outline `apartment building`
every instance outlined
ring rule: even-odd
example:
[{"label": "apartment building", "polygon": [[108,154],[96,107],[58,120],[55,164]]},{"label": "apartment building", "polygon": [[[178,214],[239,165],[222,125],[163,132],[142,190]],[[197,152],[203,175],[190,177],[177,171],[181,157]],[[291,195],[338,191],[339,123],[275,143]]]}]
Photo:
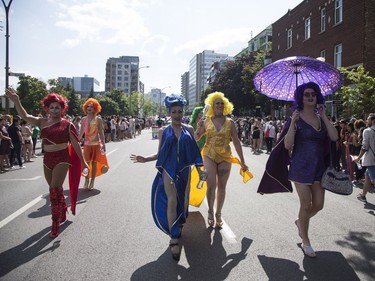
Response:
[{"label": "apartment building", "polygon": [[352,68],[362,65],[375,77],[375,0],[317,0],[311,1],[305,0],[293,9],[288,11],[284,16],[272,24],[272,60],[275,61],[282,58],[293,56],[324,57],[326,62],[338,67],[342,66]]}]

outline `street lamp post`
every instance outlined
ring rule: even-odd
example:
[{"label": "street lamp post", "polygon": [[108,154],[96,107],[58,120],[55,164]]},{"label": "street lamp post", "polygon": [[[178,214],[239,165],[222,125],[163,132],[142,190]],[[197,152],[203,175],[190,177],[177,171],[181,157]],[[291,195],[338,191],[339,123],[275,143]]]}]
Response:
[{"label": "street lamp post", "polygon": [[[13,0],[10,0],[7,6],[4,0],[2,0],[3,5],[4,5],[6,17],[6,35],[5,33],[6,41],[6,56],[5,75],[5,88],[7,89],[9,86],[9,12],[11,4]],[[6,112],[8,115],[9,111],[9,100],[6,96],[5,99],[5,106]]]},{"label": "street lamp post", "polygon": [[[137,91],[139,94],[140,90],[140,79],[139,70],[143,68],[150,68],[150,66],[142,66],[137,68]],[[129,97],[129,107],[130,113],[132,116],[132,100],[131,98],[132,92],[130,92]]]}]

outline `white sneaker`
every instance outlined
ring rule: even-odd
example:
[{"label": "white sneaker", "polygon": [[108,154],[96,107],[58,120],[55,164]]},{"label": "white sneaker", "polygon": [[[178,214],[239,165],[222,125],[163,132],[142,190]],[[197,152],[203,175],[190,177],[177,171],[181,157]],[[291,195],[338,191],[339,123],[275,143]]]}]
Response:
[{"label": "white sneaker", "polygon": [[19,169],[23,169],[27,167],[24,165],[23,165],[19,167]]}]

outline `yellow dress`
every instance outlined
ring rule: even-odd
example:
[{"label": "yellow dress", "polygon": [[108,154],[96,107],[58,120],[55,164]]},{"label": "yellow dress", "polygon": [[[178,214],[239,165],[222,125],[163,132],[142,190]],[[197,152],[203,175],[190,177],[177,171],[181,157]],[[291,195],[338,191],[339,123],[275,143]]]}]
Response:
[{"label": "yellow dress", "polygon": [[[202,157],[208,157],[216,163],[220,163],[224,161],[232,163],[241,165],[241,161],[237,158],[232,156],[230,144],[231,134],[231,121],[228,117],[221,129],[217,131],[210,117],[205,121],[206,140],[205,144],[202,150]],[[199,176],[197,171],[193,168],[191,175],[191,186],[190,193],[189,204],[196,207],[199,207],[203,201],[206,194],[207,189],[207,185],[205,182],[202,189],[197,189],[196,186],[199,180]],[[241,167],[240,174],[243,178],[243,182],[245,183],[253,177],[249,170],[244,171]]]},{"label": "yellow dress", "polygon": [[225,122],[220,130],[218,131],[213,123],[211,118],[208,118],[205,125],[206,137],[206,142],[203,148],[202,153],[204,157],[208,157],[218,164],[224,161],[231,162],[232,154],[230,145],[231,131],[231,123],[230,119],[226,118]]}]

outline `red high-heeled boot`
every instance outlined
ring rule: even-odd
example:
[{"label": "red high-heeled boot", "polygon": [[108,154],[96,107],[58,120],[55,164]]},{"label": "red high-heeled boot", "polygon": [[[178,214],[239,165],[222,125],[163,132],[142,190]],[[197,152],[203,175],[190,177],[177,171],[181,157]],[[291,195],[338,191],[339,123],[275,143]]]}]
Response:
[{"label": "red high-heeled boot", "polygon": [[58,188],[49,188],[51,206],[52,220],[52,225],[50,235],[51,238],[55,238],[59,235],[60,219],[61,210],[59,202],[58,192]]},{"label": "red high-heeled boot", "polygon": [[59,187],[58,190],[58,196],[59,204],[61,209],[60,220],[61,223],[65,221],[66,221],[66,219],[67,207],[63,190],[63,187]]}]

